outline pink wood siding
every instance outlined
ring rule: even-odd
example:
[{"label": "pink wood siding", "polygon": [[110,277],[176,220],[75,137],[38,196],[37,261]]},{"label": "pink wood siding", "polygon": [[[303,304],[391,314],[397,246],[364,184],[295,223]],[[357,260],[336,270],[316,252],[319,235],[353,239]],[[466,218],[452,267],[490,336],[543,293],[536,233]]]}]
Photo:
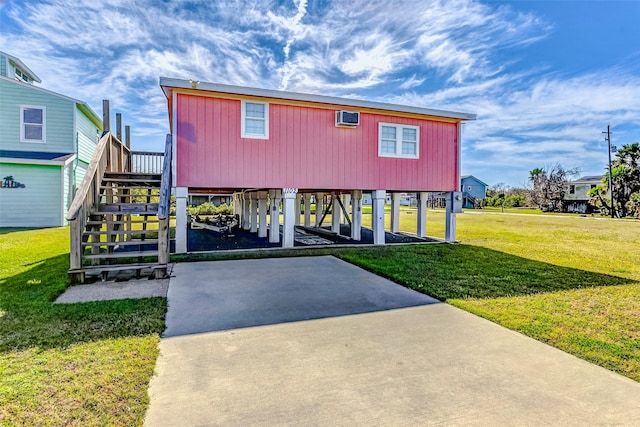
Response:
[{"label": "pink wood siding", "polygon": [[[244,139],[240,137],[241,101],[182,94],[177,95],[177,128],[174,132],[177,137],[177,187],[230,188],[279,188],[292,187],[302,189],[343,189],[419,191],[455,191],[458,184],[457,124],[368,113],[361,113],[361,124],[355,129],[335,128],[335,110],[270,103],[270,140]],[[419,159],[403,159],[378,157],[378,122],[413,125],[420,127]]]}]

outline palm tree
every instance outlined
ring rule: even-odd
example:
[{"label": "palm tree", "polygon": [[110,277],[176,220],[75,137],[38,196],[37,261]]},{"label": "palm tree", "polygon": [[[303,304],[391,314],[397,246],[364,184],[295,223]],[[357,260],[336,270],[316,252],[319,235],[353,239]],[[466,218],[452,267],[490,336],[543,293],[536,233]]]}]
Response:
[{"label": "palm tree", "polygon": [[531,181],[533,183],[541,176],[545,173],[543,168],[535,168],[529,172],[530,176],[529,177],[529,181]]},{"label": "palm tree", "polygon": [[545,203],[546,197],[544,189],[544,182],[546,179],[546,172],[541,168],[535,168],[529,172],[529,181],[531,182],[532,186],[530,193],[531,202],[536,206],[541,207]]},{"label": "palm tree", "polygon": [[631,200],[633,194],[640,193],[640,143],[636,143],[624,145],[616,153],[616,158],[612,163],[612,183],[615,187],[614,195],[617,209],[621,211],[622,216],[625,216],[633,210],[633,206],[627,206]]}]

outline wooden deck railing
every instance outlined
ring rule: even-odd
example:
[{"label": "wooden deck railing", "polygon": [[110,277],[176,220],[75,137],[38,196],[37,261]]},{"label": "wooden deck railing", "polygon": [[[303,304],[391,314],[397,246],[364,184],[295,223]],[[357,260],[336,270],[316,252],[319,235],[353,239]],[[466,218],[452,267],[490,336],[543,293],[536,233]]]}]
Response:
[{"label": "wooden deck railing", "polygon": [[166,138],[164,155],[163,160],[162,175],[160,193],[160,199],[158,209],[159,228],[158,229],[158,263],[161,265],[167,265],[169,260],[170,242],[169,229],[171,189],[172,179],[172,138],[171,134],[167,134]]},{"label": "wooden deck railing", "polygon": [[82,265],[82,234],[90,213],[96,209],[100,200],[100,187],[105,172],[127,172],[131,171],[130,150],[110,132],[106,132],[99,141],[87,171],[70,207],[66,217],[70,226],[70,270],[80,269]]},{"label": "wooden deck railing", "polygon": [[164,153],[160,152],[153,152],[131,151],[132,172],[143,173],[149,173],[160,174],[163,170],[163,161]]}]

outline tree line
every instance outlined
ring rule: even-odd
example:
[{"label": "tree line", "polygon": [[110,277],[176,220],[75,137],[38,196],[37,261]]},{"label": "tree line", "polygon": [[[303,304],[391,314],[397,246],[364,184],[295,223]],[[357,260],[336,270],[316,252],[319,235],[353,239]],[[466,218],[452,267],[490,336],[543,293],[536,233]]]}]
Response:
[{"label": "tree line", "polygon": [[[552,212],[562,212],[566,210],[567,204],[565,196],[569,188],[569,184],[579,173],[578,169],[566,169],[560,163],[544,168],[535,168],[530,171],[527,183],[521,187],[510,187],[501,182],[488,188],[485,206],[512,207],[533,207]],[[612,206],[617,217],[631,216],[640,218],[640,142],[622,146],[616,153],[611,169],[613,193],[613,206],[609,189],[609,179],[608,168],[600,184],[590,190],[585,196],[590,198],[589,203],[603,215],[610,215]]]}]

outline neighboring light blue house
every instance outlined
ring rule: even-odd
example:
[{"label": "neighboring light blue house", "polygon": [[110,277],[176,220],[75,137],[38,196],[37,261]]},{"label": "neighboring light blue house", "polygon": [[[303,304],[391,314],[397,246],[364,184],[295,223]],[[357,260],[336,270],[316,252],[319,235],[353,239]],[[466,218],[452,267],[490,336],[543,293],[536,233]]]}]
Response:
[{"label": "neighboring light blue house", "polygon": [[49,227],[66,225],[65,215],[72,201],[75,190],[80,184],[95,150],[102,128],[102,121],[86,103],[36,86],[41,80],[19,59],[0,50],[0,227]]},{"label": "neighboring light blue house", "polygon": [[463,194],[463,208],[471,209],[479,205],[479,201],[483,200],[485,199],[488,185],[472,175],[461,176],[461,190]]},{"label": "neighboring light blue house", "polygon": [[603,175],[597,175],[595,176],[584,176],[574,181],[568,182],[564,198],[565,211],[571,213],[582,213],[580,214],[592,213],[594,208],[589,202],[592,198],[586,195],[591,189],[595,188],[602,183]]}]

